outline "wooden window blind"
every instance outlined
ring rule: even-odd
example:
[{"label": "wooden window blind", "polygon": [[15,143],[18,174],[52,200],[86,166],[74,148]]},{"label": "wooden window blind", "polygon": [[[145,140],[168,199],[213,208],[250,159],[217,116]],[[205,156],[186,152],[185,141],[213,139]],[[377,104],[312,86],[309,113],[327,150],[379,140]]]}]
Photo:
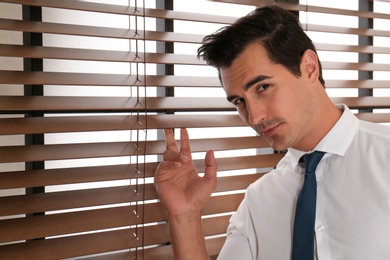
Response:
[{"label": "wooden window blind", "polygon": [[[275,152],[240,120],[234,108],[226,100],[215,71],[196,58],[196,51],[203,37],[268,1],[233,0],[229,1],[161,1],[151,1],[1,0],[0,6],[0,259],[170,259],[172,255],[166,219],[153,187],[153,175],[165,146],[160,129],[188,127],[196,166],[202,173],[204,153],[210,148],[215,149],[219,167],[217,189],[203,212],[203,222],[209,254],[214,260],[222,247],[229,218],[241,202],[246,187],[274,167],[284,154]],[[390,4],[386,1],[348,1],[348,7],[330,1],[326,7],[322,1],[306,0],[299,3],[276,2],[281,6],[299,14],[303,27],[315,42],[322,62],[327,89],[335,103],[345,103],[362,119],[379,123],[390,123],[390,97],[389,78],[390,32],[386,26],[390,20]]]}]

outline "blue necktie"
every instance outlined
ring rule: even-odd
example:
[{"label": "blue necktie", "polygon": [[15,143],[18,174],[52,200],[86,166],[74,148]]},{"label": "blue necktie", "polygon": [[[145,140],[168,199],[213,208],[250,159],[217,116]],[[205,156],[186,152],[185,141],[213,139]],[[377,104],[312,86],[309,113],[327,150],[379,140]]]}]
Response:
[{"label": "blue necktie", "polygon": [[325,153],[323,152],[316,151],[312,153],[304,155],[303,157],[306,166],[305,171],[305,177],[303,185],[298,197],[296,208],[294,223],[293,238],[292,260],[314,260],[314,231],[316,208],[316,202],[317,188],[315,172],[318,164],[321,160]]}]

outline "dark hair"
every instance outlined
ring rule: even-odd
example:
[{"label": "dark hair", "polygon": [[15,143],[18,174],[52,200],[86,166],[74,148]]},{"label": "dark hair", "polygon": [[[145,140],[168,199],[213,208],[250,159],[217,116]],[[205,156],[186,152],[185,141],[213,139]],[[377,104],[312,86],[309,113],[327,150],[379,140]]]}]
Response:
[{"label": "dark hair", "polygon": [[[207,36],[203,40],[202,45],[198,50],[198,57],[202,57],[208,64],[217,68],[217,69],[229,67],[238,56],[251,43],[258,42],[263,45],[271,61],[277,64],[283,65],[292,73],[297,77],[301,76],[300,66],[303,53],[308,49],[312,50],[317,53],[313,43],[303,30],[297,16],[291,12],[284,9],[276,5],[268,5],[256,9],[247,15],[239,19],[233,24],[222,28],[215,33]],[[325,84],[322,75],[322,68],[319,59],[319,80],[324,87]]]}]

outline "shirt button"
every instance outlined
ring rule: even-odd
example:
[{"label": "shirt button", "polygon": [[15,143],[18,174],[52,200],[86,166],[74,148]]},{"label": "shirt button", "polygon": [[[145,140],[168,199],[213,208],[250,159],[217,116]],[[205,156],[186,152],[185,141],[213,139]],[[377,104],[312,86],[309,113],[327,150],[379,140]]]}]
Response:
[{"label": "shirt button", "polygon": [[319,187],[321,184],[321,182],[319,181],[316,182],[317,187]]},{"label": "shirt button", "polygon": [[317,229],[318,232],[321,232],[325,230],[325,226],[321,225],[318,225],[316,229]]}]

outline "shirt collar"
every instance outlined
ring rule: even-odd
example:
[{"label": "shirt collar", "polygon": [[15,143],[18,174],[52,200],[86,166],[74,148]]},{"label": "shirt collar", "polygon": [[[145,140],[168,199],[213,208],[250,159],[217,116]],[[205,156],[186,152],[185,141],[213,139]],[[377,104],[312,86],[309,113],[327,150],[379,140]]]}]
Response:
[{"label": "shirt collar", "polygon": [[[359,121],[346,105],[342,104],[336,106],[342,111],[343,111],[342,115],[336,123],[332,128],[316,146],[313,150],[327,152],[325,153],[335,154],[340,156],[344,155],[358,129]],[[306,152],[298,150],[293,148],[288,148],[288,153],[290,154],[291,162],[294,169],[297,165],[299,160]]]}]

